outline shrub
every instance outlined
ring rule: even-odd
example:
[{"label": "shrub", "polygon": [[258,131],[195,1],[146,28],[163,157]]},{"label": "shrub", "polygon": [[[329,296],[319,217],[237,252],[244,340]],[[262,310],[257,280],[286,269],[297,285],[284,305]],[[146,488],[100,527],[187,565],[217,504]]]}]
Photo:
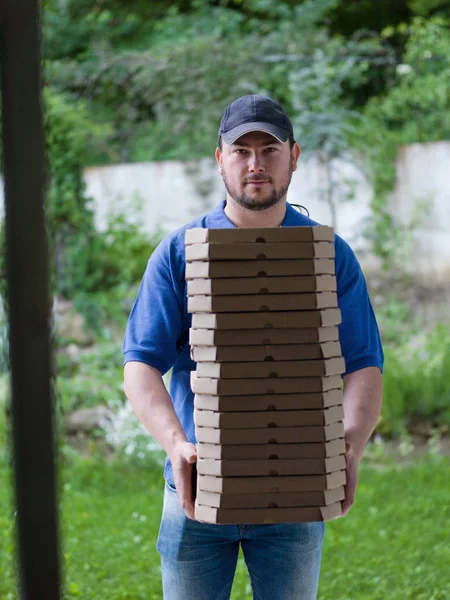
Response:
[{"label": "shrub", "polygon": [[450,423],[450,327],[438,324],[433,332],[425,336],[412,348],[413,342],[395,347],[387,346],[385,350],[384,397],[382,415],[377,429],[379,433],[396,436],[405,431],[413,421],[422,419],[430,421],[433,426],[440,427],[444,433],[448,431]]}]

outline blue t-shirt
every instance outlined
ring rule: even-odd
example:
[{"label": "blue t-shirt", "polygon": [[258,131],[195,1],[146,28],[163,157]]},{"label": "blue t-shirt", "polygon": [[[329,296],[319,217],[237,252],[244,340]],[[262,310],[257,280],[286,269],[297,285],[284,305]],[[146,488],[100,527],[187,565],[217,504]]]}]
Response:
[{"label": "blue t-shirt", "polygon": [[[192,317],[187,311],[187,288],[185,278],[185,230],[192,228],[226,229],[235,227],[223,211],[227,202],[223,201],[213,212],[190,223],[167,236],[159,245],[150,258],[134,305],[128,321],[123,345],[124,363],[131,361],[143,362],[157,369],[163,374],[172,368],[170,383],[170,395],[178,418],[189,442],[196,443],[193,415],[194,407],[194,397],[190,385],[190,372],[196,369],[196,364],[190,359],[189,332]],[[342,322],[339,327],[339,335],[347,374],[369,366],[376,366],[382,370],[384,358],[378,329],[362,271],[353,251],[343,239],[335,235],[335,256],[338,304],[342,314]],[[319,224],[295,210],[291,205],[287,204],[286,214],[281,226],[309,226]],[[164,473],[165,479],[173,485],[173,476],[170,462],[167,458]]]}]

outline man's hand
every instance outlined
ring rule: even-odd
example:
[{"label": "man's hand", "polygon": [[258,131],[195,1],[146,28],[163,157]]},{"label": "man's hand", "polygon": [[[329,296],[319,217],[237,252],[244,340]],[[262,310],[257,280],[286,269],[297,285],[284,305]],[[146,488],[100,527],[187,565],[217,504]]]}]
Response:
[{"label": "man's hand", "polygon": [[346,515],[354,503],[358,477],[358,466],[364,452],[365,447],[376,426],[381,411],[382,399],[382,376],[379,367],[368,367],[352,372],[344,376],[344,396],[343,400],[346,449],[346,472],[347,482],[345,488],[345,499],[342,504],[342,516]]},{"label": "man's hand", "polygon": [[356,453],[353,447],[348,443],[346,443],[346,474],[345,497],[344,501],[342,503],[342,516],[346,516],[353,504],[355,499],[358,477],[358,468],[360,457]]},{"label": "man's hand", "polygon": [[196,446],[190,443],[186,441],[177,443],[170,458],[172,465],[175,485],[181,506],[188,518],[194,519],[194,491],[192,487],[192,476],[193,466],[197,459]]}]

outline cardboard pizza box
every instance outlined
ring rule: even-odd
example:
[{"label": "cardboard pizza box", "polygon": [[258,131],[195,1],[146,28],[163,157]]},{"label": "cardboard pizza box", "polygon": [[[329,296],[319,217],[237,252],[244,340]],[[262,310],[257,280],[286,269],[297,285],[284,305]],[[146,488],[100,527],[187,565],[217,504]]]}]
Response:
[{"label": "cardboard pizza box", "polygon": [[255,395],[219,396],[203,394],[196,394],[194,398],[194,405],[196,409],[223,412],[230,412],[247,411],[251,412],[264,411],[271,411],[312,410],[323,409],[342,404],[343,398],[343,389],[333,389],[325,392],[297,394],[279,394]]},{"label": "cardboard pizza box", "polygon": [[236,396],[273,394],[298,394],[322,392],[341,388],[341,379],[340,375],[335,375],[324,377],[303,377],[281,378],[235,379],[218,379],[198,377],[195,371],[191,371],[191,388],[194,393],[215,395],[222,396]]},{"label": "cardboard pizza box", "polygon": [[197,484],[198,490],[213,492],[223,494],[245,494],[301,492],[306,491],[320,491],[337,488],[346,484],[346,471],[342,470],[327,474],[319,475],[311,475],[266,477],[222,477],[202,475],[198,475]]},{"label": "cardboard pizza box", "polygon": [[240,494],[222,494],[200,490],[198,491],[196,500],[198,505],[211,506],[209,507],[236,509],[247,508],[281,508],[311,506],[324,506],[344,500],[345,496],[345,490],[343,486],[330,490],[307,491],[286,493]]},{"label": "cardboard pizza box", "polygon": [[233,379],[270,378],[315,377],[334,375],[340,374],[345,372],[345,361],[341,356],[336,358],[311,360],[283,361],[253,362],[229,363],[197,363],[197,367],[196,371],[199,378]]},{"label": "cardboard pizza box", "polygon": [[320,226],[299,226],[268,228],[243,228],[221,229],[193,228],[185,231],[185,244],[188,245],[207,242],[212,243],[284,243],[320,241],[334,242],[334,231],[332,227],[318,225]]},{"label": "cardboard pizza box", "polygon": [[195,426],[195,433],[197,442],[204,442],[214,444],[231,444],[235,445],[240,444],[270,444],[324,442],[334,439],[344,437],[344,427],[342,422],[338,422],[324,426],[296,427],[285,427],[281,428],[275,427],[249,429],[223,429]]},{"label": "cardboard pizza box", "polygon": [[194,313],[192,316],[192,329],[238,330],[259,329],[273,329],[320,328],[331,326],[339,325],[342,320],[341,312],[339,308],[329,308],[331,309],[317,310],[266,312],[258,312],[248,313],[244,312],[226,313]]},{"label": "cardboard pizza box", "polygon": [[339,331],[337,326],[330,326],[311,329],[253,329],[239,330],[189,329],[189,341],[192,346],[239,346],[272,345],[313,344],[339,341]]},{"label": "cardboard pizza box", "polygon": [[288,277],[253,277],[221,279],[192,279],[187,282],[187,292],[188,296],[199,295],[213,296],[222,295],[244,295],[267,294],[278,294],[315,292],[336,291],[337,287],[336,277],[333,275],[310,275],[312,276]]},{"label": "cardboard pizza box", "polygon": [[234,260],[273,260],[319,258],[333,259],[335,256],[335,248],[334,243],[326,242],[301,242],[297,243],[251,243],[247,244],[231,243],[216,244],[206,243],[202,243],[186,246],[185,251],[186,262],[207,260],[211,261]]},{"label": "cardboard pizza box", "polygon": [[195,261],[186,263],[185,276],[187,280],[198,278],[222,278],[245,277],[263,277],[300,276],[316,274],[335,274],[335,263],[334,259],[302,259],[298,260],[280,260],[222,261],[213,262],[205,261]]},{"label": "cardboard pizza box", "polygon": [[291,444],[265,444],[257,445],[253,444],[233,445],[226,445],[202,443],[197,443],[197,455],[201,458],[210,458],[220,460],[265,460],[311,458],[326,458],[345,453],[345,438],[338,438],[327,442]]},{"label": "cardboard pizza box", "polygon": [[221,346],[217,347],[211,346],[191,346],[190,353],[191,358],[196,362],[247,362],[309,360],[323,359],[342,356],[340,341],[332,342],[312,344],[265,345],[245,346]]},{"label": "cardboard pizza box", "polygon": [[262,524],[329,521],[338,518],[342,513],[341,502],[337,502],[327,506],[319,507],[268,508],[260,509],[226,509],[204,506],[195,504],[195,519],[201,522],[223,524],[237,524],[241,523],[252,524]]},{"label": "cardboard pizza box", "polygon": [[196,425],[204,427],[209,427],[227,429],[279,427],[303,427],[324,425],[328,425],[344,419],[344,413],[342,404],[327,409],[319,410],[302,410],[280,411],[252,412],[219,412],[207,410],[199,410],[194,406],[194,420]]},{"label": "cardboard pizza box", "polygon": [[197,473],[203,475],[224,476],[277,476],[312,475],[323,474],[346,469],[346,461],[344,455],[339,455],[334,457],[326,458],[279,459],[273,460],[221,460],[202,458],[197,458]]},{"label": "cardboard pizza box", "polygon": [[334,292],[318,292],[320,293],[279,294],[232,296],[188,296],[187,311],[193,313],[199,312],[200,313],[207,312],[219,313],[267,311],[292,311],[337,308],[338,306],[337,294]]}]

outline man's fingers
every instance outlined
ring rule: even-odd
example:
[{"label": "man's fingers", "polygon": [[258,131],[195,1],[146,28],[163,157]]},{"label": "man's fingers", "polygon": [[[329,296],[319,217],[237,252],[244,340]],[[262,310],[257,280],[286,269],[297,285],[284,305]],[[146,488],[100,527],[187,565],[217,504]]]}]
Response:
[{"label": "man's fingers", "polygon": [[192,473],[193,465],[186,462],[187,461],[182,461],[180,465],[177,469],[177,474],[175,483],[181,507],[185,513],[189,518],[194,519],[194,508],[192,484]]},{"label": "man's fingers", "polygon": [[346,458],[347,458],[347,462],[346,477],[347,481],[345,487],[345,498],[342,504],[342,516],[344,516],[348,513],[354,502],[356,492],[357,482],[357,470],[358,464],[355,458],[349,453]]},{"label": "man's fingers", "polygon": [[195,445],[190,443],[185,443],[182,448],[181,457],[183,459],[189,464],[196,462],[197,458],[197,454]]}]

